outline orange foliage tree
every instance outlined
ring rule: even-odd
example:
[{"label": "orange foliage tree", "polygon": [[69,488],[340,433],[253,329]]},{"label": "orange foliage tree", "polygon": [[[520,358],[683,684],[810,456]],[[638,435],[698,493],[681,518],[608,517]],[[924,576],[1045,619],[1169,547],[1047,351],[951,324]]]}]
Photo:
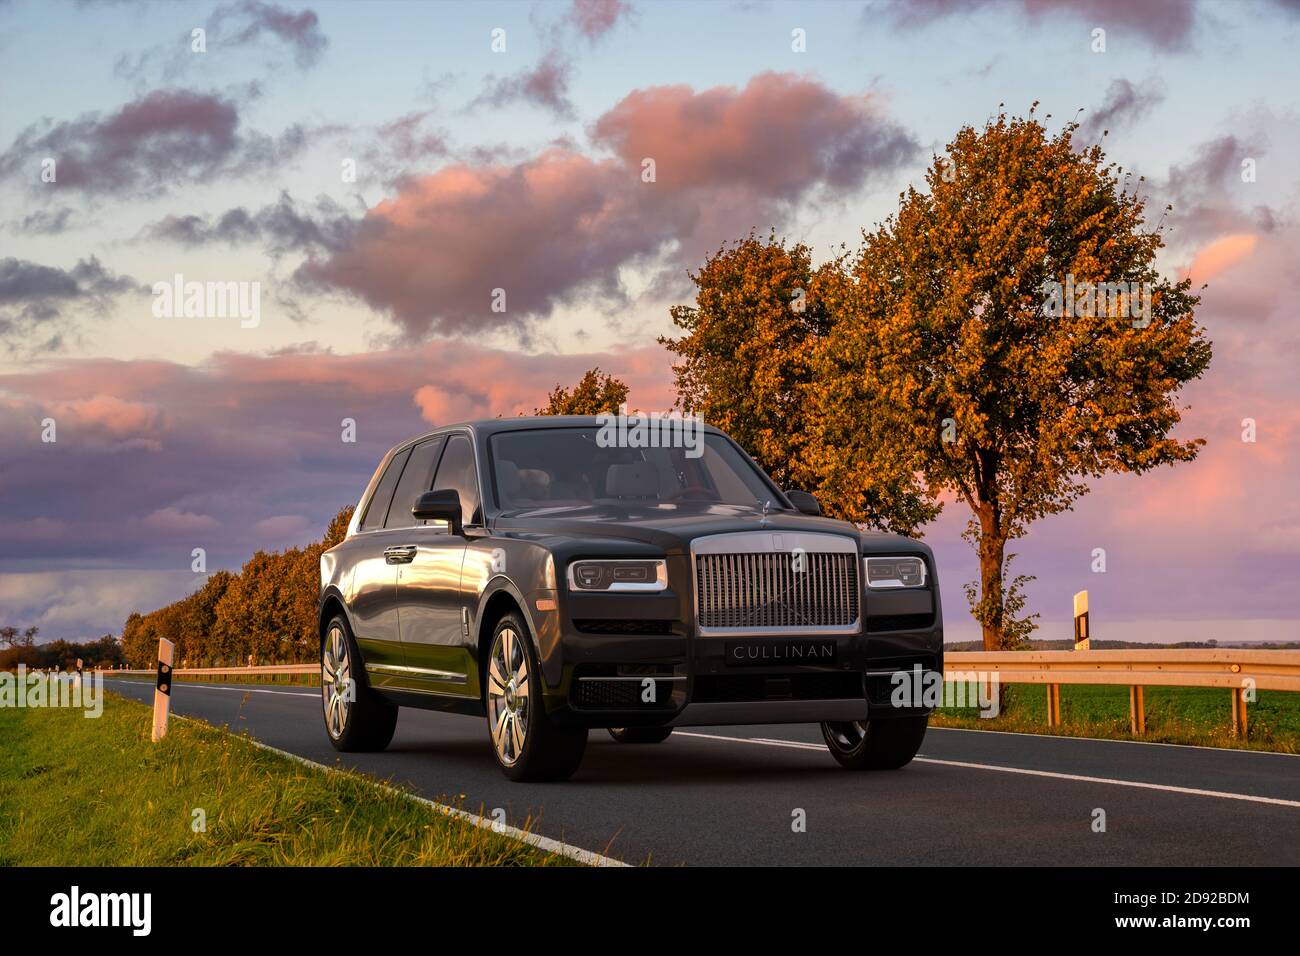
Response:
[{"label": "orange foliage tree", "polygon": [[[815,489],[829,512],[866,524],[907,531],[937,513],[941,495],[951,494],[971,510],[967,534],[979,554],[980,578],[967,591],[987,649],[1015,646],[1034,626],[1017,615],[1025,602],[1020,579],[1007,582],[1007,545],[1037,519],[1069,509],[1088,489],[1088,480],[1109,472],[1137,472],[1193,459],[1204,440],[1171,437],[1182,415],[1177,392],[1207,369],[1212,348],[1193,316],[1199,301],[1187,280],[1170,282],[1155,269],[1163,236],[1146,222],[1145,201],[1132,181],[1095,146],[1079,150],[1071,140],[1077,123],[1050,135],[1031,110],[1027,118],[994,117],[980,129],[964,127],[926,172],[926,191],[907,189],[896,213],[864,237],[860,250],[814,271],[782,243],[747,240],[711,258],[697,276],[697,306],[674,308],[673,317],[690,335],[667,344],[686,360],[676,368],[681,399],[758,450],[763,465]],[[798,315],[787,306],[795,284],[809,290]]]},{"label": "orange foliage tree", "polygon": [[535,415],[595,415],[605,413],[614,414],[626,403],[630,388],[625,383],[611,375],[603,374],[600,368],[596,367],[586,372],[577,384],[568,390],[557,384],[548,397],[548,404],[544,407],[536,409]]}]

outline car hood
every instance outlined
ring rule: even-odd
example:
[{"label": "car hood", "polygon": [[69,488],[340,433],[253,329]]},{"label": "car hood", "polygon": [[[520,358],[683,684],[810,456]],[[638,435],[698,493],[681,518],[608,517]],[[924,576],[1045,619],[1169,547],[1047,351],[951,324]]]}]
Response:
[{"label": "car hood", "polygon": [[753,531],[778,531],[837,534],[856,539],[866,551],[906,548],[928,550],[918,542],[901,536],[863,531],[845,521],[784,511],[771,511],[764,517],[761,509],[721,504],[669,506],[601,503],[586,506],[536,509],[506,512],[496,518],[492,529],[497,533],[517,533],[533,535],[556,535],[575,538],[602,537],[649,544],[670,553],[688,551],[693,539],[718,534]]}]

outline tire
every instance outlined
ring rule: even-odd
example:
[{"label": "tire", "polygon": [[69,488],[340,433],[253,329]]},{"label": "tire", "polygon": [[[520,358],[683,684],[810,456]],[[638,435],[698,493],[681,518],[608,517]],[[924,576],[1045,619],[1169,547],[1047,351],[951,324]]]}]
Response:
[{"label": "tire", "polygon": [[926,731],[929,716],[891,718],[841,723],[822,723],[821,727],[828,749],[841,766],[850,770],[896,770],[908,764],[918,753]]},{"label": "tire", "polygon": [[[386,748],[394,735],[399,708],[376,695],[365,682],[362,660],[345,618],[338,614],[327,625],[322,641],[321,657],[322,677],[322,705],[326,731],[332,745],[338,750],[346,752],[380,751]],[[347,700],[347,681],[351,681],[352,701]]]},{"label": "tire", "polygon": [[633,727],[631,728],[608,728],[609,735],[617,742],[627,744],[651,744],[663,742],[672,734],[672,727]]},{"label": "tire", "polygon": [[508,779],[519,781],[555,781],[569,779],[578,768],[584,755],[588,735],[586,727],[568,727],[558,724],[545,712],[540,666],[521,616],[512,612],[503,617],[494,629],[485,670],[484,684],[490,746],[499,766]]}]

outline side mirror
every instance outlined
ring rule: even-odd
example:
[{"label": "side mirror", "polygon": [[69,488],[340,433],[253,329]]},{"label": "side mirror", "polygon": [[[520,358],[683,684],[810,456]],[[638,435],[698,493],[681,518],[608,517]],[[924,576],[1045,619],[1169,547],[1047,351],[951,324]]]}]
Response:
[{"label": "side mirror", "polygon": [[784,494],[791,504],[801,513],[813,516],[822,516],[822,511],[818,502],[812,494],[802,490],[786,490]]},{"label": "side mirror", "polygon": [[448,522],[452,534],[461,535],[463,531],[461,502],[457,491],[453,489],[444,489],[425,492],[419,496],[412,508],[412,516],[418,520],[439,520]]}]

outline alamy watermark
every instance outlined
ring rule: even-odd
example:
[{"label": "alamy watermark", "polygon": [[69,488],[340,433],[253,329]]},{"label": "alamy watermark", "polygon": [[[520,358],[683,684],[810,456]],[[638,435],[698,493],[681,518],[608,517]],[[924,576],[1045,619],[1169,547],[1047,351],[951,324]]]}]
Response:
[{"label": "alamy watermark", "polygon": [[239,318],[241,328],[249,329],[259,327],[261,319],[261,283],[257,281],[186,281],[182,273],[176,273],[172,280],[155,282],[152,286],[153,299],[152,312],[156,318]]},{"label": "alamy watermark", "polygon": [[892,688],[890,703],[894,708],[955,708],[978,707],[981,718],[989,719],[997,717],[1000,711],[1000,678],[997,672],[967,671],[943,672],[925,669],[918,663],[910,670],[897,671],[891,675]]},{"label": "alamy watermark", "polygon": [[1059,318],[1108,316],[1130,318],[1134,328],[1145,328],[1150,325],[1153,314],[1153,285],[1149,282],[1126,281],[1116,282],[1077,282],[1072,274],[1067,274],[1064,283],[1055,280],[1044,283],[1047,296],[1045,307],[1048,314]]},{"label": "alamy watermark", "polygon": [[82,709],[86,718],[97,718],[103,713],[103,674],[97,670],[84,674],[55,671],[28,671],[25,664],[19,664],[16,673],[0,672],[0,708],[36,708],[57,707]]},{"label": "alamy watermark", "polygon": [[685,416],[654,412],[628,415],[624,404],[617,414],[603,413],[596,416],[599,427],[597,445],[603,448],[682,448],[687,458],[700,458],[703,453],[704,422],[700,416]]}]

